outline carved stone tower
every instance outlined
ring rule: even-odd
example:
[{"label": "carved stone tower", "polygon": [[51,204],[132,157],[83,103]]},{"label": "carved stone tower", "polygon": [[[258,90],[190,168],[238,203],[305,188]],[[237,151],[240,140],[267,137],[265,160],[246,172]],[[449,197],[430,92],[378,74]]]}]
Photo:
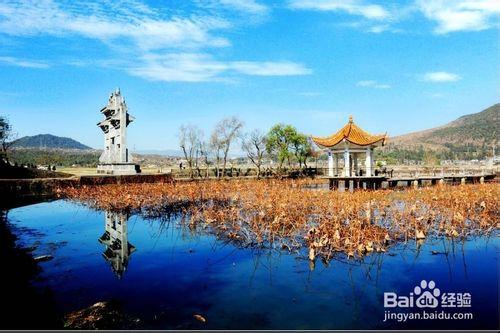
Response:
[{"label": "carved stone tower", "polygon": [[100,110],[105,116],[104,120],[98,123],[98,125],[104,133],[104,150],[99,159],[99,164],[97,170],[98,173],[113,174],[134,174],[140,172],[140,166],[132,163],[132,158],[127,146],[127,126],[135,119],[128,112],[127,106],[121,94],[119,88],[110,95],[107,105]]}]

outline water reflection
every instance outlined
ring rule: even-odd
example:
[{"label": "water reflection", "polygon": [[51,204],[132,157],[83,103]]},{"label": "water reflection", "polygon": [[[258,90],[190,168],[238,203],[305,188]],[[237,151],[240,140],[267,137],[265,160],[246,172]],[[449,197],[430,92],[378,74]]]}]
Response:
[{"label": "water reflection", "polygon": [[[141,319],[138,328],[143,329],[342,329],[405,329],[444,328],[449,329],[496,328],[498,321],[498,231],[490,237],[472,237],[462,241],[452,238],[427,238],[419,242],[412,240],[393,244],[385,253],[372,253],[362,258],[354,259],[338,252],[329,262],[309,261],[307,248],[291,253],[280,248],[244,246],[224,237],[219,238],[208,228],[189,228],[189,219],[146,219],[121,213],[94,211],[69,202],[57,201],[12,210],[8,216],[21,243],[26,247],[38,246],[32,255],[52,254],[55,259],[40,263],[42,278],[37,282],[40,287],[52,289],[57,306],[65,311],[85,308],[100,301],[119,300],[126,312]],[[443,292],[466,292],[472,295],[473,320],[437,321],[384,322],[383,294],[389,291],[406,296],[420,280],[434,280]],[[103,253],[118,278],[126,274],[126,278],[118,281],[100,257]],[[202,323],[193,318],[193,314],[201,314],[208,322]],[[133,264],[127,267],[136,245],[139,250],[133,256]],[[105,231],[102,226],[105,217]]]},{"label": "water reflection", "polygon": [[127,267],[130,256],[136,249],[133,245],[128,242],[127,222],[129,218],[128,214],[124,212],[119,212],[105,211],[105,233],[97,240],[106,246],[105,250],[102,254],[106,261],[110,264],[113,271],[120,280],[123,274]]}]

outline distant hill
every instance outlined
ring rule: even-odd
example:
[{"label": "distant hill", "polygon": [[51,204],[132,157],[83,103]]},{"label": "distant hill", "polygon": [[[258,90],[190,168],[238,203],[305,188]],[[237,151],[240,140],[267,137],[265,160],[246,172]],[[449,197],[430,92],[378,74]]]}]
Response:
[{"label": "distant hill", "polygon": [[12,144],[12,148],[21,148],[44,149],[70,149],[87,150],[91,148],[71,138],[55,136],[50,134],[40,134],[33,136],[26,136],[16,140]]},{"label": "distant hill", "polygon": [[498,144],[498,130],[500,127],[500,103],[492,106],[478,113],[463,116],[445,125],[427,130],[416,132],[390,138],[387,146],[381,150],[381,154],[398,160],[405,159],[423,160],[427,155],[432,154],[439,159],[481,159],[492,155],[493,147]]}]

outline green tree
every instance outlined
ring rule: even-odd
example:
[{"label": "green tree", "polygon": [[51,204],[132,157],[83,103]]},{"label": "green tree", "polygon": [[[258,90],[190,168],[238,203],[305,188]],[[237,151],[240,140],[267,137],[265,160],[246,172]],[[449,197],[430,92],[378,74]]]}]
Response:
[{"label": "green tree", "polygon": [[281,170],[284,162],[286,161],[290,167],[292,158],[295,158],[300,167],[307,167],[307,158],[313,155],[313,149],[311,144],[306,135],[299,133],[296,128],[291,125],[277,124],[271,128],[267,136],[266,151],[278,161],[279,165],[277,170]]},{"label": "green tree", "polygon": [[266,150],[270,155],[275,157],[279,164],[278,170],[281,170],[285,159],[290,165],[290,147],[292,143],[292,138],[296,135],[297,131],[293,126],[289,125],[281,124],[277,124],[271,128],[268,134],[268,139],[266,145]]},{"label": "green tree", "polygon": [[10,142],[8,141],[11,139],[12,135],[12,128],[10,123],[6,117],[0,115],[0,161],[7,159],[7,151],[9,147]]},{"label": "green tree", "polygon": [[311,144],[306,135],[296,132],[291,138],[291,147],[296,158],[299,164],[299,167],[302,168],[302,165],[307,168],[307,158],[313,156],[313,149]]}]

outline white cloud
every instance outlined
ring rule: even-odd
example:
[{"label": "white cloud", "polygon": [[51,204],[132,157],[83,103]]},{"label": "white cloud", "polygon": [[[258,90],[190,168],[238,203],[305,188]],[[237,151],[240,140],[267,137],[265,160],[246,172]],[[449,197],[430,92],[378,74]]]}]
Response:
[{"label": "white cloud", "polygon": [[264,76],[282,76],[305,75],[311,74],[313,72],[311,70],[303,66],[303,65],[291,62],[259,62],[239,61],[229,62],[229,68],[240,73],[249,75]]},{"label": "white cloud", "polygon": [[416,3],[418,8],[424,15],[428,19],[436,22],[437,26],[434,31],[439,34],[444,34],[459,31],[475,31],[482,30],[494,27],[499,27],[500,9],[500,1],[496,0],[434,0],[430,1],[426,0],[418,0]]},{"label": "white cloud", "polygon": [[253,14],[263,14],[268,12],[268,7],[253,0],[213,0],[216,4],[228,7],[236,10]]},{"label": "white cloud", "polygon": [[379,34],[387,31],[395,32],[397,30],[392,28],[391,27],[391,26],[387,24],[382,24],[384,25],[375,25],[368,28],[368,32]]},{"label": "white cloud", "polygon": [[16,58],[14,57],[0,56],[0,63],[15,66],[29,68],[37,68],[42,69],[50,67],[47,63],[39,61],[27,60]]},{"label": "white cloud", "polygon": [[290,8],[307,10],[328,11],[341,11],[353,15],[359,15],[368,19],[379,20],[389,19],[390,14],[383,6],[367,3],[361,0],[290,0],[289,3]]},{"label": "white cloud", "polygon": [[288,62],[261,62],[239,61],[218,61],[208,54],[196,53],[178,53],[176,54],[167,54],[163,55],[151,54],[144,56],[139,65],[132,66],[128,67],[131,74],[151,80],[156,81],[173,81],[192,82],[227,81],[231,74],[237,73],[254,76],[276,76],[307,75],[312,71],[299,64]]},{"label": "white cloud", "polygon": [[[287,61],[268,61],[256,62],[240,60],[236,61],[221,61],[212,56],[209,50],[232,45],[228,39],[219,35],[233,27],[232,23],[210,10],[205,10],[203,15],[181,15],[177,9],[174,15],[167,15],[174,9],[168,8],[152,8],[141,2],[131,0],[118,2],[108,1],[102,3],[62,1],[56,3],[52,0],[38,1],[6,1],[0,2],[0,33],[20,37],[52,36],[60,38],[83,37],[100,41],[113,50],[114,59],[90,59],[83,61],[65,61],[79,67],[90,63],[113,67],[150,80],[196,82],[226,80],[228,75],[278,76],[305,75],[312,72],[301,64]],[[249,13],[264,13],[268,8],[253,0],[213,0],[221,5]],[[34,67],[44,65],[18,61],[16,64]],[[4,59],[3,62],[15,63],[13,59]],[[200,13],[200,9],[193,12]]]},{"label": "white cloud", "polygon": [[355,84],[360,87],[365,87],[379,89],[387,89],[391,88],[391,86],[387,84],[382,84],[372,80],[362,80],[364,81],[359,81]]},{"label": "white cloud", "polygon": [[364,19],[351,21],[336,23],[337,26],[346,27],[358,30],[364,32],[368,33],[379,34],[387,32],[394,33],[403,33],[406,31],[402,29],[394,27],[393,24],[395,20],[393,19],[383,22]]},{"label": "white cloud", "polygon": [[144,49],[157,49],[169,47],[217,47],[230,45],[228,40],[212,35],[213,31],[230,28],[230,24],[226,21],[218,18],[197,16],[191,17],[179,17],[161,18],[161,14],[144,5],[140,6],[134,2],[130,5],[126,2],[119,6],[108,3],[79,3],[75,5],[68,3],[58,3],[49,0],[45,1],[5,2],[0,3],[0,32],[15,36],[53,35],[62,37],[72,34],[105,41],[120,39],[133,42],[137,46]]},{"label": "white cloud", "polygon": [[421,81],[432,82],[454,82],[460,80],[461,78],[459,75],[452,73],[441,71],[437,71],[439,72],[428,72],[423,75],[422,76]]},{"label": "white cloud", "polygon": [[375,33],[390,32],[401,32],[401,30],[393,28],[394,23],[413,18],[416,13],[421,13],[429,20],[437,24],[434,30],[435,33],[442,34],[459,31],[476,31],[500,27],[500,0],[415,0],[410,4],[404,4],[392,1],[380,2],[384,5],[376,4],[369,0],[288,0],[289,8],[307,10],[341,12],[362,17],[360,22],[349,22],[353,27],[362,28],[367,32]]},{"label": "white cloud", "polygon": [[371,80],[365,80],[361,81],[358,81],[356,85],[359,86],[363,87],[367,87],[372,86],[376,84],[376,82]]},{"label": "white cloud", "polygon": [[150,54],[144,56],[141,62],[136,66],[131,66],[129,70],[131,74],[153,81],[169,81],[192,82],[201,82],[217,80],[218,76],[226,70],[226,66],[223,64],[214,60],[209,56],[204,54],[172,54],[162,55]]}]

